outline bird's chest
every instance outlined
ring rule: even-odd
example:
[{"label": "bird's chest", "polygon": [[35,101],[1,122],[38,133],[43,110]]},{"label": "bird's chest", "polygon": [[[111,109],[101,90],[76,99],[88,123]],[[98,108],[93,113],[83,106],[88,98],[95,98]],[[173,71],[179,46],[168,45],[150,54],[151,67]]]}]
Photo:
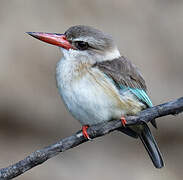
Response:
[{"label": "bird's chest", "polygon": [[103,75],[96,71],[96,72],[91,71],[87,68],[83,68],[82,71],[78,71],[75,66],[69,65],[65,62],[60,61],[57,66],[57,73],[56,75],[59,92],[64,102],[68,109],[76,119],[80,121],[82,124],[86,124],[90,125],[95,124],[102,122],[107,121],[116,116],[116,117],[121,115],[122,111],[117,109],[117,103],[116,97],[112,96],[114,89],[113,85],[105,79]]}]

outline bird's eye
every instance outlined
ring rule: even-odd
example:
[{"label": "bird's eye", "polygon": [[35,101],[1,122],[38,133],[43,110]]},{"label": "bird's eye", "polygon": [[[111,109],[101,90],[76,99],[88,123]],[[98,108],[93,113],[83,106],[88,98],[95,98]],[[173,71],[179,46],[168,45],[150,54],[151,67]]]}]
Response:
[{"label": "bird's eye", "polygon": [[84,50],[88,49],[89,46],[87,42],[81,41],[76,41],[75,44],[76,48],[80,50]]}]

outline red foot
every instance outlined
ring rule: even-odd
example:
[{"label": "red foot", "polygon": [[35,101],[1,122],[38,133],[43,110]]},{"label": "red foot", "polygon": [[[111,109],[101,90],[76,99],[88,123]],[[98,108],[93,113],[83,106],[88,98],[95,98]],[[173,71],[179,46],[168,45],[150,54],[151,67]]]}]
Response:
[{"label": "red foot", "polygon": [[89,136],[87,132],[88,127],[90,127],[88,125],[84,125],[83,127],[82,125],[82,132],[85,138],[88,138],[86,139],[91,140],[91,138]]},{"label": "red foot", "polygon": [[124,116],[121,117],[121,122],[124,127],[125,127],[127,122]]}]

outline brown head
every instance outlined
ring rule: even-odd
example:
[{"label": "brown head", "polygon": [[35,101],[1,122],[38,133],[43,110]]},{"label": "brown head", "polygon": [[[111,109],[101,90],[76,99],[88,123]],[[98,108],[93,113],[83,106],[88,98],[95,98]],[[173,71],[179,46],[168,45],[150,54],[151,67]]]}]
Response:
[{"label": "brown head", "polygon": [[77,26],[73,26],[68,29],[64,34],[52,33],[30,32],[28,32],[28,34],[38,39],[51,44],[61,47],[61,49],[65,57],[65,58],[69,58],[69,56],[71,60],[72,58],[73,57],[77,58],[82,57],[82,59],[95,59],[95,61],[98,61],[111,60],[120,56],[119,52],[111,36],[101,31],[91,27],[89,26],[79,25]]}]

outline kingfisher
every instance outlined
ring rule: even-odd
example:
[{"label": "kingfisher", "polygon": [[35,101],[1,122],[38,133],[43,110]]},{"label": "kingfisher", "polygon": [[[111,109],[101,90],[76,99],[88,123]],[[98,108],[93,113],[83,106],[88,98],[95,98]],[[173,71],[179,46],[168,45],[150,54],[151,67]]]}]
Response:
[{"label": "kingfisher", "polygon": [[[145,81],[137,67],[126,57],[121,55],[113,39],[110,35],[92,27],[83,25],[71,26],[64,34],[55,33],[33,32],[26,32],[30,35],[40,40],[50,44],[58,46],[63,54],[63,56],[56,66],[56,78],[58,90],[61,97],[68,110],[82,125],[82,131],[85,138],[90,139],[89,135],[87,133],[87,129],[89,126],[104,122],[120,119],[125,128],[121,128],[118,130],[130,136],[141,140],[153,163],[156,168],[162,168],[164,165],[161,153],[148,125],[145,123],[140,125],[126,126],[125,127],[126,121],[125,117],[131,115],[137,115],[140,111],[153,106],[151,101],[147,94],[147,89]],[[150,121],[154,127],[157,127],[155,120]]]}]

